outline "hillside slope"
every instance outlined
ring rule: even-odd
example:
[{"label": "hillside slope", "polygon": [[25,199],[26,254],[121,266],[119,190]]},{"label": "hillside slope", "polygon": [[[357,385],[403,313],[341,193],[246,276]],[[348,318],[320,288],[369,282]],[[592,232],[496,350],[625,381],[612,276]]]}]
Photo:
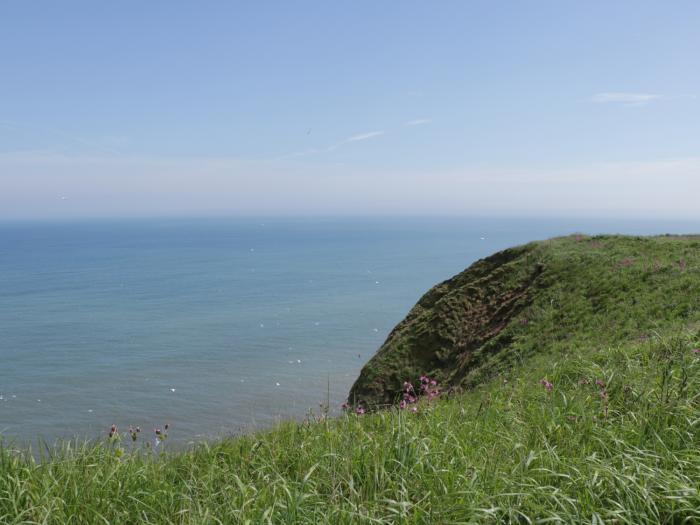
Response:
[{"label": "hillside slope", "polygon": [[376,354],[366,365],[350,391],[349,400],[354,405],[373,406],[391,404],[399,398],[405,381],[427,374],[453,391],[477,385],[535,353],[558,353],[597,344],[608,345],[632,339],[649,337],[654,331],[698,320],[700,309],[700,236],[629,237],[572,235],[511,248],[476,262],[464,271],[427,292],[388,337]]}]

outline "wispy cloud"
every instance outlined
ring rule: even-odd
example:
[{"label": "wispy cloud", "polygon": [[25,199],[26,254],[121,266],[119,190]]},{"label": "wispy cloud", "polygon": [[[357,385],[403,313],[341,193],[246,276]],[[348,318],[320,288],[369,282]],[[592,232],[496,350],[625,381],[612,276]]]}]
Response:
[{"label": "wispy cloud", "polygon": [[346,144],[362,141],[368,140],[385,134],[385,131],[373,131],[355,135],[334,144],[324,150],[327,151],[333,151],[341,147]]},{"label": "wispy cloud", "polygon": [[594,95],[591,100],[597,103],[615,103],[630,106],[641,106],[649,104],[651,102],[664,98],[662,95],[646,93],[618,92],[602,92]]},{"label": "wispy cloud", "polygon": [[305,150],[283,155],[271,160],[280,160],[293,158],[304,157],[315,154],[331,152],[336,150],[347,144],[369,140],[381,136],[385,134],[385,131],[372,131],[354,135],[330,145],[331,146],[309,148]]},{"label": "wispy cloud", "polygon": [[404,125],[409,127],[412,126],[416,126],[428,124],[432,122],[432,119],[422,118],[421,119],[417,119],[406,122],[405,123]]},{"label": "wispy cloud", "polygon": [[374,132],[369,132],[355,135],[346,139],[343,143],[353,142],[367,140],[384,134],[384,131],[372,131]]}]

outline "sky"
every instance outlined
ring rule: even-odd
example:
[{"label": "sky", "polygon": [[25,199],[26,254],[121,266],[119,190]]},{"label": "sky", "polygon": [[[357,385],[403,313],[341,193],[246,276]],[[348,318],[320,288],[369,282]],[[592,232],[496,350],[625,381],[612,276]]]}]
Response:
[{"label": "sky", "polygon": [[8,0],[0,3],[0,219],[160,216],[253,215],[551,215],[700,218],[700,2],[597,1],[578,2],[410,1],[188,2]]}]

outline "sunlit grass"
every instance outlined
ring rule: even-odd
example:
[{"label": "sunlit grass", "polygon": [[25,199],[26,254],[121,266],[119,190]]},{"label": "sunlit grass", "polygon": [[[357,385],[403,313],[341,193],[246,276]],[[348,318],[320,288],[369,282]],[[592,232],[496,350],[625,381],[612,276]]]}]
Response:
[{"label": "sunlit grass", "polygon": [[700,357],[692,350],[698,345],[697,334],[688,333],[553,358],[543,356],[462,396],[420,402],[417,414],[397,409],[362,415],[351,414],[307,424],[285,423],[272,430],[202,445],[185,452],[164,452],[157,456],[147,449],[120,455],[115,450],[127,444],[67,445],[43,461],[7,448],[0,452],[0,523],[471,523],[534,522],[676,523],[700,521],[700,412]]}]

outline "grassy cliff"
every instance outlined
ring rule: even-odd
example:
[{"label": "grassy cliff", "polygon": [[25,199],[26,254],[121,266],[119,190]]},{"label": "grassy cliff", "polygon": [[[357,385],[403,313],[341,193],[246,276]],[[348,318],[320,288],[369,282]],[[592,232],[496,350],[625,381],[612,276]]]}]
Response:
[{"label": "grassy cliff", "polygon": [[0,450],[0,523],[331,523],[336,524],[579,523],[700,523],[700,249],[697,238],[570,237],[526,245],[489,257],[428,293],[391,335],[353,389],[367,403],[392,402],[403,386],[395,383],[429,372],[452,391],[414,404],[415,411],[394,408],[360,415],[350,411],[338,418],[317,417],[303,423],[285,423],[272,430],[196,446],[186,452],[153,454],[148,448],[128,453],[120,440],[57,450],[42,463],[11,447]]},{"label": "grassy cliff", "polygon": [[503,251],[477,262],[461,273],[429,290],[390,335],[374,357],[367,364],[349,394],[351,403],[366,405],[382,405],[396,402],[405,380],[427,373],[454,391],[474,386],[535,354],[585,351],[596,346],[614,344],[636,338],[644,338],[673,325],[684,325],[697,320],[700,309],[700,237],[639,237],[601,236],[593,238],[579,235],[532,243]]}]

